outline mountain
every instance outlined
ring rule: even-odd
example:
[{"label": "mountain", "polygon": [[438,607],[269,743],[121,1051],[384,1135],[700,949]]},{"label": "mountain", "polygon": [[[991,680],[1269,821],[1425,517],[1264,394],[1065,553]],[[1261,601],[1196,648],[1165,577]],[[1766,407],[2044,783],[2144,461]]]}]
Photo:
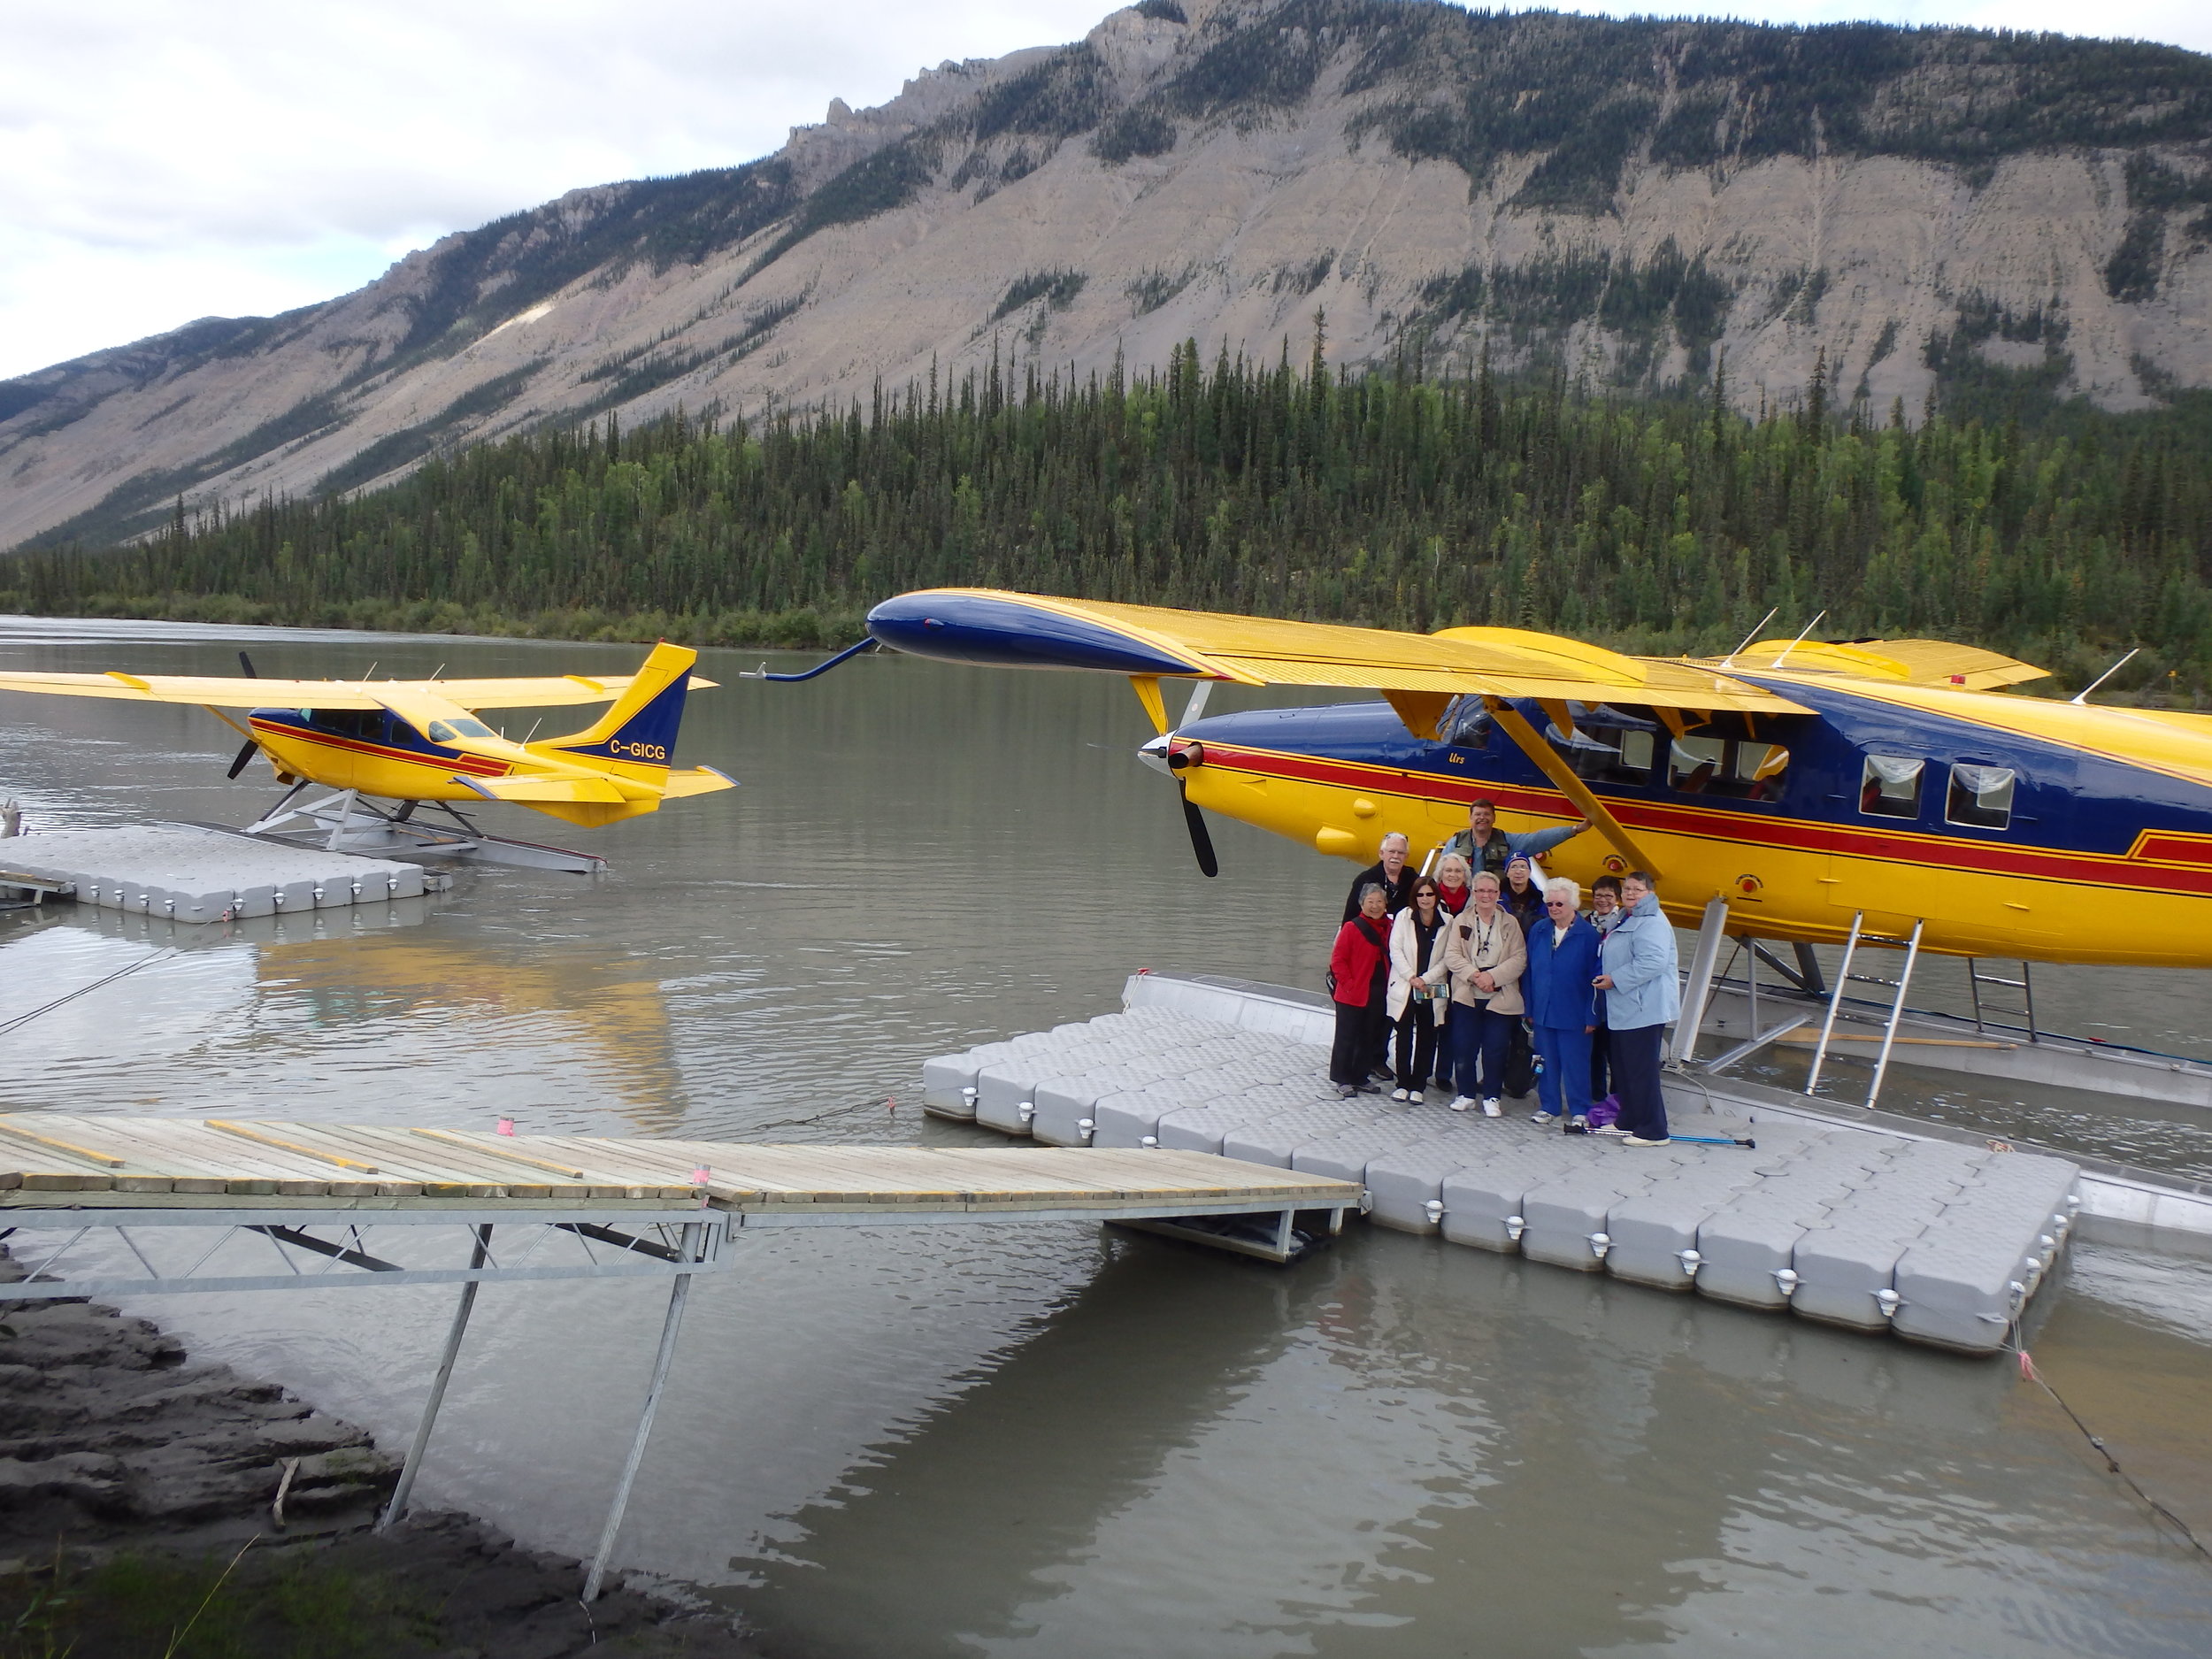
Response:
[{"label": "mountain", "polygon": [[1816,374],[1831,403],[1995,396],[2015,409],[2074,396],[2120,411],[2212,383],[2212,59],[2147,43],[1862,25],[1803,29],[1465,12],[1426,0],[1141,0],[1072,44],[926,71],[889,104],[798,129],[776,154],[733,168],[587,188],[415,252],[359,292],[272,319],[213,319],[0,383],[0,543],[127,536],[164,520],[180,494],[194,507],[368,485],[467,442],[604,414],[838,404],[1005,357],[1089,373],[1161,365],[1186,337],[1258,358],[1305,356],[1321,315],[1330,362],[1494,363],[1645,391],[1707,383],[1724,359],[1726,394],[1742,408],[1799,399]]}]

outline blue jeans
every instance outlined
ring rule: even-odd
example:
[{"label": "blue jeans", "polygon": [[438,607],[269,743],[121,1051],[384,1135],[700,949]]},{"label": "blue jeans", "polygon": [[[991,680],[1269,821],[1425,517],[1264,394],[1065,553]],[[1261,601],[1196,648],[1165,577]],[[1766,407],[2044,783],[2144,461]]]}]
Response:
[{"label": "blue jeans", "polygon": [[1455,1092],[1463,1097],[1490,1098],[1502,1094],[1502,1076],[1512,1029],[1519,1016],[1494,1013],[1486,1003],[1472,1005],[1454,1002],[1450,1012],[1451,1058]]},{"label": "blue jeans", "polygon": [[1586,1114],[1590,1102],[1590,1035],[1578,1025],[1571,1027],[1535,1027],[1531,1040],[1544,1063],[1536,1080],[1541,1110],[1555,1117],[1564,1111],[1570,1116]]}]

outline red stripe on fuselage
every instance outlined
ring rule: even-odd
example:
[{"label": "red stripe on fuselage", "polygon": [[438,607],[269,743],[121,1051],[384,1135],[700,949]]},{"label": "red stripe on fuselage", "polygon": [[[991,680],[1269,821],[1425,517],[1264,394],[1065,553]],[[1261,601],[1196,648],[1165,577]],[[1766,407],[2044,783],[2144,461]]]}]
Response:
[{"label": "red stripe on fuselage", "polygon": [[[2152,893],[2212,895],[2212,857],[2203,869],[2127,871],[2124,856],[2004,845],[1875,828],[1600,796],[1623,826],[1744,846],[1777,848],[1955,870]],[[1485,797],[1504,809],[1578,818],[1581,812],[1559,791],[1482,780],[1467,781],[1379,765],[1251,749],[1209,741],[1204,746],[1209,765],[1223,764],[1259,775],[1464,805]],[[2154,879],[2154,883],[2113,879],[2116,871]]]},{"label": "red stripe on fuselage", "polygon": [[486,777],[503,777],[513,772],[510,764],[463,754],[449,757],[430,756],[324,733],[250,719],[250,727],[322,747],[431,768],[443,768]]}]

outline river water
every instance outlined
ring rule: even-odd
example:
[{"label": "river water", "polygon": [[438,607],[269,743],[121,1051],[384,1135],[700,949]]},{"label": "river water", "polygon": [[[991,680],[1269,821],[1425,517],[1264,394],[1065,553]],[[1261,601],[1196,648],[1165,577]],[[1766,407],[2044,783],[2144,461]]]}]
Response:
[{"label": "river water", "polygon": [[[2212,1646],[2212,1568],[2163,1531],[2010,1363],[1977,1363],[1367,1228],[1290,1271],[1075,1225],[766,1234],[742,1241],[736,1271],[700,1280],[618,1559],[700,1586],[748,1615],[771,1653],[816,1655],[1532,1655],[1592,1653],[2201,1654]],[[1110,1010],[1128,972],[1150,965],[1314,984],[1349,870],[1240,825],[1216,823],[1223,878],[1196,874],[1170,787],[1131,757],[1149,728],[1118,681],[867,659],[803,687],[738,681],[759,654],[719,652],[685,726],[682,757],[728,769],[744,787],[595,833],[508,812],[500,828],[604,852],[606,877],[475,871],[418,919],[328,911],[255,939],[107,917],[0,918],[0,1021],[173,945],[176,951],[0,1039],[0,1105],[42,1109],[481,1125],[504,1114],[531,1131],[949,1144],[996,1140],[915,1110],[924,1056]],[[659,1323],[658,1298],[606,1284],[495,1286],[482,1295],[421,1494],[485,1514],[530,1542],[588,1554],[626,1447]],[[2037,1363],[2151,1492],[2212,1539],[2212,1260],[2085,1243],[2038,1305]],[[273,792],[263,770],[226,783],[234,736],[200,710],[0,695],[0,785],[36,827],[178,818],[244,822]],[[442,1337],[449,1290],[150,1298],[133,1310],[403,1444]],[[263,674],[618,672],[634,648],[0,619],[0,667],[228,672],[242,643]],[[2021,1094],[1905,1070],[1884,1103],[2180,1171],[2212,1173],[2206,1115]],[[2212,1053],[2192,975],[2052,971],[2038,979],[2046,1025],[2179,1052]]]}]

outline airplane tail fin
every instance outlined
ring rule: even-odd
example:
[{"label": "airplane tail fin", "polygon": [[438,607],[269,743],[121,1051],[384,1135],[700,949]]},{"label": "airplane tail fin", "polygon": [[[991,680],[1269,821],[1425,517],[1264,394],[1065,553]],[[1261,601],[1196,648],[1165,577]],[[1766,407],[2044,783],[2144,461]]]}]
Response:
[{"label": "airplane tail fin", "polygon": [[620,697],[589,728],[565,736],[541,740],[527,747],[551,757],[588,760],[630,776],[657,781],[665,777],[672,763],[696,651],[664,641],[656,646]]}]

